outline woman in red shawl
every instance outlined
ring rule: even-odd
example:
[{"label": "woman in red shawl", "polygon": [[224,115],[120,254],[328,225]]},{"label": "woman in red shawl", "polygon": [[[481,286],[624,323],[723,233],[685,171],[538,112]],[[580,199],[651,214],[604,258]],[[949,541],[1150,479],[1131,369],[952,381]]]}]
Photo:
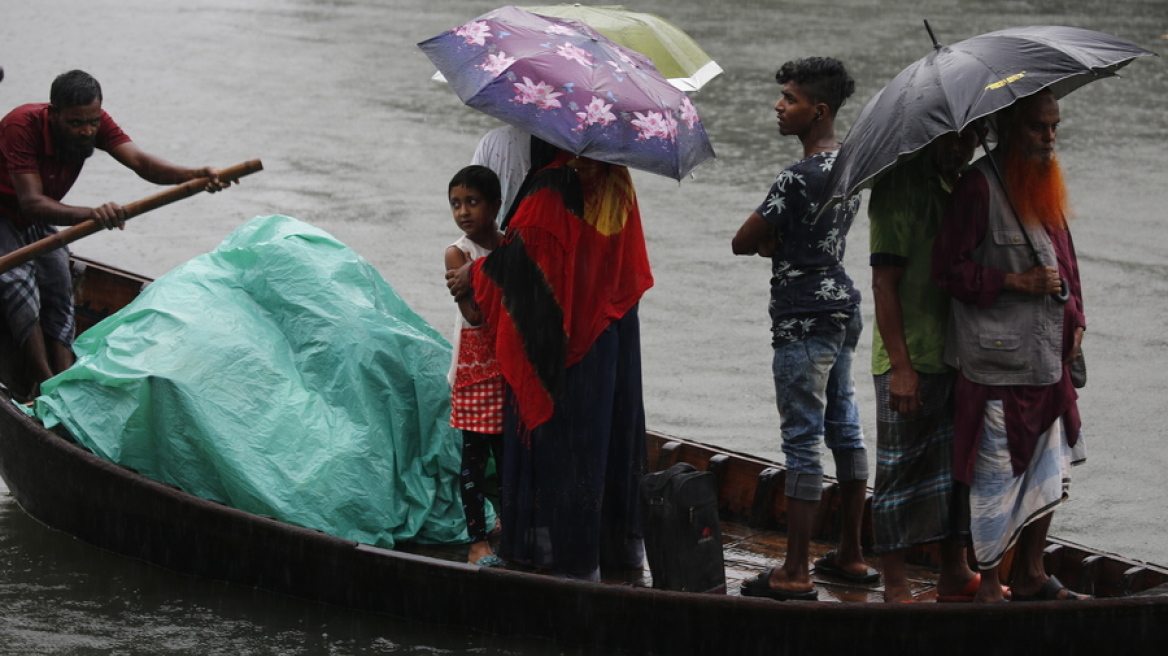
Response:
[{"label": "woman in red shawl", "polygon": [[[627,168],[556,151],[549,158],[533,155],[533,168],[510,215],[504,243],[490,255],[447,275],[455,298],[471,293],[496,337],[496,354],[509,388],[503,466],[501,557],[568,577],[599,580],[600,565],[640,568],[643,556],[636,491],[646,463],[637,303],[652,281],[635,194]],[[547,147],[533,138],[533,149]]]}]

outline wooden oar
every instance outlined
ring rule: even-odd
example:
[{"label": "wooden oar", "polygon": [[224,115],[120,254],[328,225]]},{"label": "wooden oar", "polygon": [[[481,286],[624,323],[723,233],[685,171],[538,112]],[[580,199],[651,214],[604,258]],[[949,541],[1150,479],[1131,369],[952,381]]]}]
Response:
[{"label": "wooden oar", "polygon": [[[0,274],[4,272],[103,229],[96,221],[89,219],[0,257]],[[123,206],[126,212],[126,220],[204,191],[210,182],[210,178],[196,178],[143,199]],[[253,159],[219,170],[219,180],[223,182],[232,182],[242,177],[263,169],[262,162],[258,159]]]}]

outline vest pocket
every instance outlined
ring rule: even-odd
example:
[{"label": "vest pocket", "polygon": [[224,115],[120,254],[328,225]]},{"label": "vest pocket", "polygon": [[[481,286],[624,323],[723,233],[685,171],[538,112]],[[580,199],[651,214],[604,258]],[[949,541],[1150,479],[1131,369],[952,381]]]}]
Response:
[{"label": "vest pocket", "polygon": [[979,336],[979,341],[981,348],[993,351],[1016,351],[1021,345],[1021,336],[1017,334],[987,334]]},{"label": "vest pocket", "polygon": [[987,333],[977,336],[978,347],[969,356],[965,364],[971,371],[987,373],[1019,372],[1029,369],[1027,361],[1020,351],[1023,341],[1022,336],[1017,333]]},{"label": "vest pocket", "polygon": [[992,231],[992,237],[995,244],[1001,246],[1027,246],[1026,235],[1019,229],[1002,229]]}]

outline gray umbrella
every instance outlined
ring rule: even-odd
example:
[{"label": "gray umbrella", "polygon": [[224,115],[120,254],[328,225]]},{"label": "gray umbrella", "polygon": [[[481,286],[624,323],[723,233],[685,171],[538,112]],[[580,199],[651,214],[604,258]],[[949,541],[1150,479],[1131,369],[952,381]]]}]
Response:
[{"label": "gray umbrella", "polygon": [[934,37],[934,50],[905,69],[870,100],[850,129],[828,180],[822,207],[869,187],[881,173],[914,154],[945,133],[964,130],[970,124],[1012,104],[1016,100],[1049,87],[1058,98],[1094,80],[1112,75],[1136,57],[1157,54],[1126,40],[1097,31],[1061,26],[1034,26],[1005,29],[974,37],[949,46],[938,45]]}]

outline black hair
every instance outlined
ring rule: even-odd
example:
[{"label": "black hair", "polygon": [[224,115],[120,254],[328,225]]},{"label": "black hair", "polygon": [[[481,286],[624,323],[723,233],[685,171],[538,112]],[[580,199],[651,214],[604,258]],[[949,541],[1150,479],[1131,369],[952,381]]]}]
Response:
[{"label": "black hair", "polygon": [[458,171],[449,183],[448,192],[456,186],[461,186],[481,193],[487,202],[501,201],[501,188],[498,176],[492,169],[479,165],[469,165]]},{"label": "black hair", "polygon": [[80,70],[72,70],[61,74],[53,81],[50,93],[50,101],[52,106],[58,110],[87,106],[95,101],[103,99],[101,87],[97,80],[87,73]]},{"label": "black hair", "polygon": [[537,189],[535,181],[541,171],[552,163],[560,151],[559,148],[534,135],[530,135],[530,145],[529,149],[530,165],[528,171],[514,196],[510,208],[505,208],[505,216],[501,222],[500,229],[505,231],[512,217],[523,200]]},{"label": "black hair", "polygon": [[840,61],[829,57],[811,57],[786,62],[780,68],[774,77],[781,86],[787,82],[796,82],[813,103],[825,102],[834,115],[855,90],[855,83]]},{"label": "black hair", "polygon": [[536,136],[532,135],[530,141],[530,151],[531,171],[537,171],[542,169],[551,164],[554,159],[559,152],[558,148]]}]

